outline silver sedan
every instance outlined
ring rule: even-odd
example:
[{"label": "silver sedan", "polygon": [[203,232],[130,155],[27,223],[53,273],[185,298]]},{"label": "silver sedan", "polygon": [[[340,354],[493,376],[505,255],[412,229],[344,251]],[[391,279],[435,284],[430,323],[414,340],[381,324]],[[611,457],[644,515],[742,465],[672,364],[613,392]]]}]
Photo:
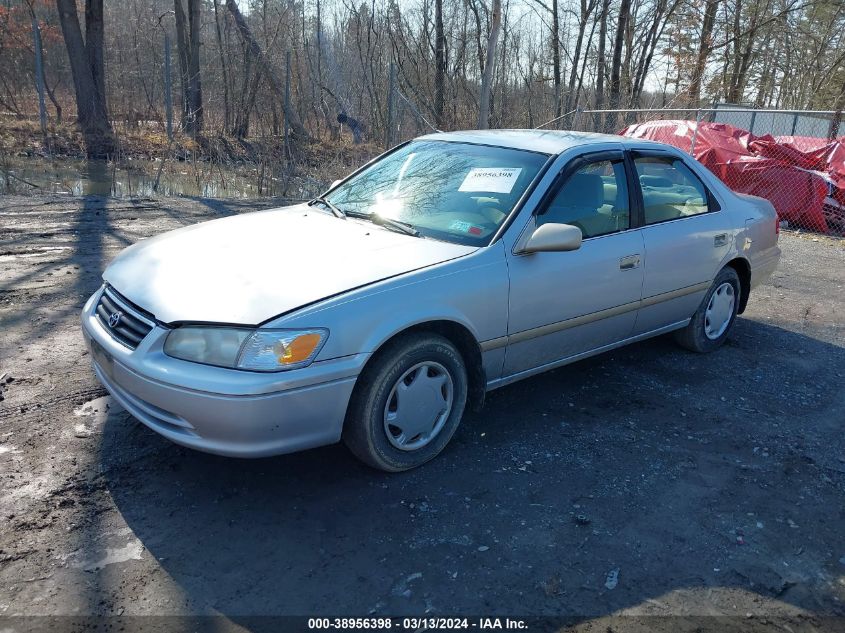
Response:
[{"label": "silver sedan", "polygon": [[97,375],[116,400],[148,427],[177,443],[208,452],[243,457],[275,455],[342,441],[365,463],[387,471],[406,471],[435,457],[450,441],[467,407],[481,407],[486,391],[626,344],[669,332],[687,349],[706,353],[721,346],[754,287],[769,276],[779,260],[777,215],[767,200],[733,193],[704,167],[671,146],[613,136],[518,130],[432,134],[399,146],[332,186],[326,194],[306,204],[219,219],[161,235],[126,248],[104,271],[104,284],[83,307],[82,324]]}]

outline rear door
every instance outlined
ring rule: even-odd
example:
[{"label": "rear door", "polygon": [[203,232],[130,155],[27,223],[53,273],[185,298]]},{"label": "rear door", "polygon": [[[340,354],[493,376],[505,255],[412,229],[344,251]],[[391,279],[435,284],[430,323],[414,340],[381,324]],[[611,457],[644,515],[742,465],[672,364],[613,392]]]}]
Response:
[{"label": "rear door", "polygon": [[713,278],[736,236],[736,231],[730,228],[717,200],[686,160],[668,152],[631,150],[630,159],[635,177],[634,188],[641,197],[642,215],[642,233],[647,261],[641,306],[634,333],[640,334],[672,325],[691,317],[699,305]]},{"label": "rear door", "polygon": [[633,228],[630,177],[622,149],[584,155],[573,160],[563,169],[536,211],[528,228],[550,222],[576,225],[583,231],[582,247],[574,251],[508,255],[510,281],[508,343],[504,372],[506,376],[530,370],[616,342],[630,336],[635,322],[643,281],[643,244],[639,229]]}]

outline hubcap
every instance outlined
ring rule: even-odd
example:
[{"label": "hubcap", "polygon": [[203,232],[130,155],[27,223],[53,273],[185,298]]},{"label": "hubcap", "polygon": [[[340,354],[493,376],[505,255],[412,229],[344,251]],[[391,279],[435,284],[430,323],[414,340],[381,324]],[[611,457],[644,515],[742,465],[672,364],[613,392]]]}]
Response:
[{"label": "hubcap", "polygon": [[732,284],[725,282],[720,285],[712,295],[705,313],[704,326],[706,336],[712,340],[719,338],[726,330],[733,316],[735,303],[735,292]]},{"label": "hubcap", "polygon": [[454,387],[451,375],[443,365],[433,361],[426,361],[415,365],[406,371],[392,387],[384,411],[384,429],[389,442],[396,448],[406,451],[416,450],[430,443],[441,431],[450,415],[453,403]]}]

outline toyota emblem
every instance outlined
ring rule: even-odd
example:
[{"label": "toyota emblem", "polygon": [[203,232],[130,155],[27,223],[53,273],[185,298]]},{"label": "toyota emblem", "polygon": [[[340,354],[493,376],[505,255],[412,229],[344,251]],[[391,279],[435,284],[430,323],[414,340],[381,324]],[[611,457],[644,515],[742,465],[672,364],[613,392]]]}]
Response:
[{"label": "toyota emblem", "polygon": [[114,328],[118,325],[120,321],[122,316],[121,312],[118,311],[111,314],[108,319],[108,324],[110,328]]}]

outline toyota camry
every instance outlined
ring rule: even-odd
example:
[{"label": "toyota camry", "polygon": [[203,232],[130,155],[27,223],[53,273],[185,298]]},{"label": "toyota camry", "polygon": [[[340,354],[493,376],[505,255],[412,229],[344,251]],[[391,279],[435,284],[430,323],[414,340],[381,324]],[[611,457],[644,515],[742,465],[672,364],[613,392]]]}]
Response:
[{"label": "toyota camry", "polygon": [[681,345],[696,352],[712,352],[724,342],[754,287],[769,276],[779,260],[777,215],[769,201],[733,192],[691,157],[668,145],[613,136],[554,131],[498,130],[430,134],[397,146],[305,204],[227,217],[166,233],[128,247],[104,270],[104,283],[83,307],[82,326],[97,376],[117,401],[142,423],[174,442],[203,451],[242,458],[275,455],[343,441],[364,463],[390,472],[420,466],[444,450],[468,407],[480,407],[489,390],[633,342],[671,332]]}]

